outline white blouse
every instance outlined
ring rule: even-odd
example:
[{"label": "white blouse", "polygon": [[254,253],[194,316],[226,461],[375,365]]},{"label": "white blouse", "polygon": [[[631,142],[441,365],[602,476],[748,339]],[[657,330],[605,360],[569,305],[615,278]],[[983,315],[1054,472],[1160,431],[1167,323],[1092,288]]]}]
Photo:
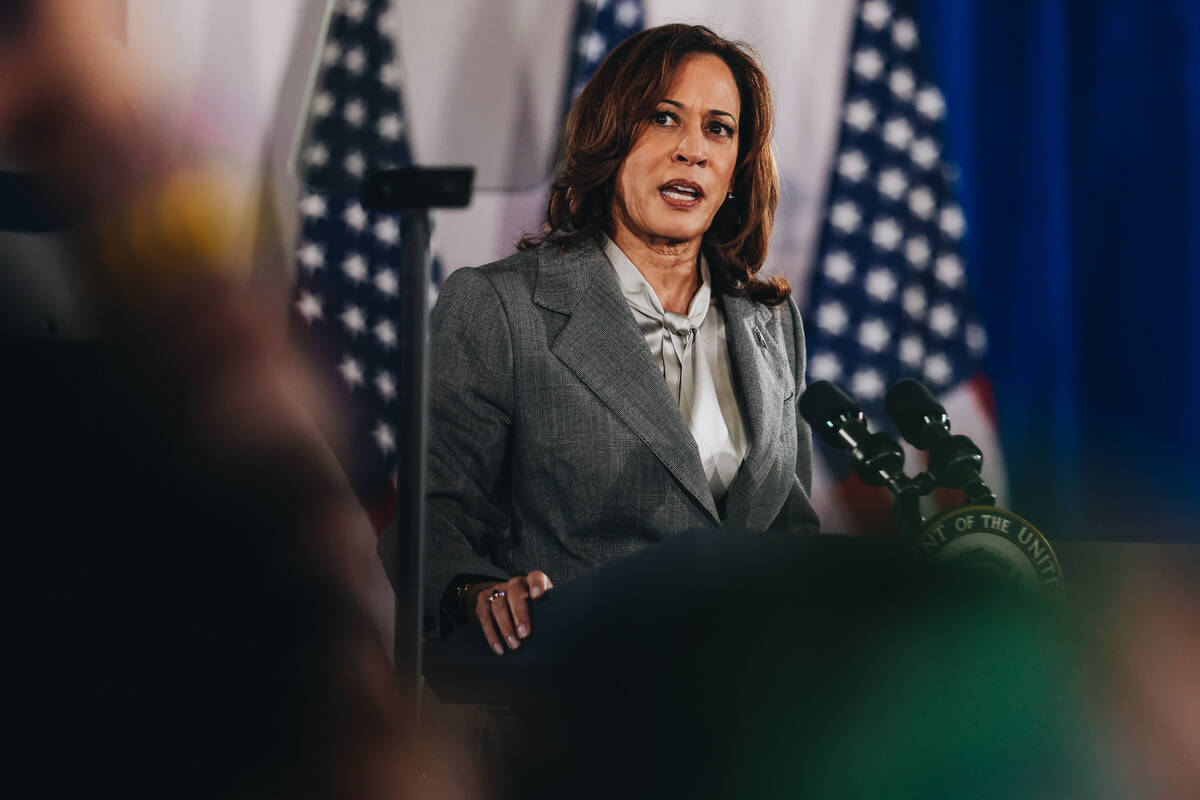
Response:
[{"label": "white blouse", "polygon": [[733,382],[722,309],[711,288],[709,268],[702,254],[700,261],[702,284],[691,301],[687,314],[666,311],[643,274],[610,238],[604,237],[604,252],[613,266],[620,286],[656,364],[660,366],[665,380],[697,444],[704,470],[714,497],[720,499],[732,483],[749,449],[743,416]]}]

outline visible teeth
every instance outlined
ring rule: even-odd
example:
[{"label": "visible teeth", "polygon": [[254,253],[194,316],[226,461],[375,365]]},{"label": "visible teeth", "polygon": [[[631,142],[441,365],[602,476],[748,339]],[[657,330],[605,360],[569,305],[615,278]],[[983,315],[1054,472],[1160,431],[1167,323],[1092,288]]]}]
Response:
[{"label": "visible teeth", "polygon": [[695,194],[687,193],[674,189],[667,189],[663,190],[663,194],[674,199],[685,200],[692,200],[696,199]]}]

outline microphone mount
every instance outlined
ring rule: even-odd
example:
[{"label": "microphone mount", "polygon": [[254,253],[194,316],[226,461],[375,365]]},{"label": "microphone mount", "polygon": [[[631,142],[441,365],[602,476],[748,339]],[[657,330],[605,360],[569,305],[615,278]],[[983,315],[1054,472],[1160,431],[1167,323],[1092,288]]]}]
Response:
[{"label": "microphone mount", "polygon": [[926,387],[918,381],[907,379],[894,384],[888,391],[885,400],[885,409],[903,437],[915,447],[929,453],[928,475],[936,485],[965,493],[967,505],[995,505],[995,496],[981,477],[983,454],[969,437],[959,434],[951,434],[951,423],[944,407],[936,401]]},{"label": "microphone mount", "polygon": [[904,454],[898,442],[887,434],[869,432],[862,409],[835,385],[828,381],[819,381],[810,385],[799,399],[800,412],[826,444],[836,449],[848,452],[853,470],[867,486],[886,487],[894,497],[891,514],[905,534],[914,537],[919,535],[925,523],[919,509],[919,498],[933,491],[935,487],[930,477],[925,472],[910,478],[903,470]]}]

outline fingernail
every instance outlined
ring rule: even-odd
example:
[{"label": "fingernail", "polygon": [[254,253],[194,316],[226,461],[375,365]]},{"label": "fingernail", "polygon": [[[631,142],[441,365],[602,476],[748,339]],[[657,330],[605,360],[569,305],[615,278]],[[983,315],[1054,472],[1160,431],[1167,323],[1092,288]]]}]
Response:
[{"label": "fingernail", "polygon": [[521,624],[518,628],[518,635],[523,638],[527,637],[529,633],[527,625]]},{"label": "fingernail", "polygon": [[520,643],[518,639],[513,636],[509,636],[507,640],[510,648],[514,649],[518,648]]},{"label": "fingernail", "polygon": [[503,655],[504,651],[503,647],[499,644],[492,644],[492,648],[497,655]]},{"label": "fingernail", "polygon": [[542,592],[541,587],[533,587],[530,592],[531,597],[536,599],[541,596]]}]

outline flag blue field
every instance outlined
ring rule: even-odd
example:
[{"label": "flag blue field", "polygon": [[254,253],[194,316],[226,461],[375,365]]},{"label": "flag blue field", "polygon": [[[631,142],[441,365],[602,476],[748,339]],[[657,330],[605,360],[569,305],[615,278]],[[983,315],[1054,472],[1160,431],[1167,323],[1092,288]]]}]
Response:
[{"label": "flag blue field", "polygon": [[291,309],[293,337],[339,397],[339,408],[349,412],[345,430],[330,439],[343,445],[337,454],[377,531],[387,524],[394,513],[397,432],[394,425],[398,387],[397,355],[399,315],[401,310],[400,215],[366,211],[357,198],[366,169],[405,165],[411,162],[401,90],[402,68],[387,31],[392,29],[388,0],[339,0],[331,17],[310,105],[307,131],[297,157],[305,192],[300,202],[301,230],[296,255],[297,277]]},{"label": "flag blue field", "polygon": [[572,50],[568,55],[570,64],[568,83],[568,106],[576,99],[604,59],[617,45],[644,27],[645,15],[641,0],[579,0],[577,4],[575,34],[572,40]]}]

